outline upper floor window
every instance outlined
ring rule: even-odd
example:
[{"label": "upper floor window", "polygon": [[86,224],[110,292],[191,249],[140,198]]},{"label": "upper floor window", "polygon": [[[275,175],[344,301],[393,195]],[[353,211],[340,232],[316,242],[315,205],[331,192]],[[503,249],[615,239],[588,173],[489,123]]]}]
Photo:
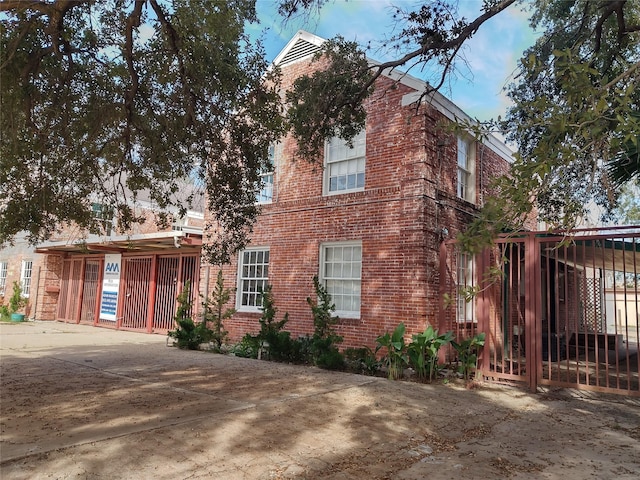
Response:
[{"label": "upper floor window", "polygon": [[5,294],[6,289],[6,285],[8,266],[8,262],[4,261],[5,262],[0,262],[0,295],[4,296]]},{"label": "upper floor window", "polygon": [[113,208],[107,205],[99,203],[92,203],[92,208],[93,216],[98,222],[99,227],[99,231],[91,232],[98,234],[103,234],[107,236],[111,235],[112,230],[113,226],[113,218],[114,212]]},{"label": "upper floor window", "polygon": [[333,138],[327,142],[325,156],[326,167],[324,172],[325,178],[324,190],[326,194],[337,194],[352,191],[359,191],[364,189],[365,181],[366,147],[366,136],[364,128],[352,141],[352,147],[348,146],[348,142],[337,137]]},{"label": "upper floor window", "polygon": [[458,323],[463,323],[476,322],[475,311],[475,296],[476,292],[475,279],[475,260],[474,256],[468,253],[458,252],[457,259],[457,302],[456,315]]},{"label": "upper floor window", "polygon": [[27,298],[30,294],[31,280],[32,276],[32,272],[33,264],[31,260],[23,260],[21,267],[21,274],[20,281],[22,290],[22,294]]},{"label": "upper floor window", "polygon": [[259,311],[261,304],[261,294],[266,288],[268,283],[269,249],[265,247],[245,249],[239,255],[237,296],[236,303],[238,310],[247,311]]},{"label": "upper floor window", "polygon": [[256,202],[261,204],[270,203],[273,201],[274,186],[274,172],[282,151],[282,144],[280,143],[270,145],[268,152],[268,161],[269,167],[264,169],[260,176],[261,184],[261,188],[256,196]]},{"label": "upper floor window", "polygon": [[336,307],[336,315],[347,318],[360,318],[361,294],[362,250],[361,242],[324,243],[321,247],[320,258],[320,279],[324,284]]},{"label": "upper floor window", "polygon": [[475,204],[475,145],[473,141],[470,137],[458,137],[457,148],[457,196],[460,198]]}]

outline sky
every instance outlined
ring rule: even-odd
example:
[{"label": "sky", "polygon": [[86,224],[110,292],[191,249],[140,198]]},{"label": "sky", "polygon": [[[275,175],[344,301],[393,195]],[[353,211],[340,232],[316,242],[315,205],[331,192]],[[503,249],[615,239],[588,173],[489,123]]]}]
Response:
[{"label": "sky", "polygon": [[[471,117],[481,120],[487,120],[504,114],[510,102],[502,90],[512,79],[518,60],[525,49],[534,43],[537,34],[528,27],[527,13],[515,6],[497,15],[482,26],[465,48],[464,52],[469,68],[461,68],[459,74],[441,89],[441,93],[450,99]],[[312,15],[308,21],[301,18],[290,20],[286,25],[277,13],[277,2],[273,0],[257,0],[257,12],[261,24],[249,26],[249,34],[257,39],[262,33],[268,60],[273,60],[298,30],[302,29],[324,38],[331,38],[337,35],[364,45],[371,41],[375,44],[391,33],[394,25],[392,18],[393,5],[408,8],[420,2],[413,0],[331,0],[322,8],[319,15]],[[469,19],[476,18],[481,4],[481,0],[459,0],[459,7],[464,16]],[[375,52],[368,55],[374,60],[383,61],[387,59],[377,57]],[[411,75],[421,78],[420,72],[413,69]]]}]

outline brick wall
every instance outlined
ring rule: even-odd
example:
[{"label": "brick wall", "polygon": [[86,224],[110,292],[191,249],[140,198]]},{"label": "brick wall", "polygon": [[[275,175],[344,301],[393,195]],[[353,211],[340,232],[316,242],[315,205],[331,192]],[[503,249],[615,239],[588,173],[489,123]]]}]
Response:
[{"label": "brick wall", "polygon": [[[428,323],[437,325],[438,295],[438,251],[444,227],[452,238],[477,214],[475,206],[456,197],[457,145],[455,136],[442,130],[438,125],[447,119],[432,107],[401,106],[402,96],[413,91],[405,85],[392,85],[391,79],[383,78],[377,82],[376,93],[367,102],[365,190],[361,192],[322,196],[323,175],[321,158],[312,163],[296,157],[296,144],[291,138],[284,138],[281,158],[274,176],[274,202],[263,207],[251,237],[251,245],[270,247],[269,282],[272,286],[279,318],[286,312],[291,316],[286,328],[294,337],[313,332],[312,316],[305,298],[314,294],[312,278],[319,273],[319,246],[325,242],[358,240],[362,242],[362,287],[360,319],[342,319],[337,330],[345,339],[343,346],[375,345],[375,338],[386,331],[393,330],[400,321],[406,323],[408,335],[424,330]],[[481,199],[490,177],[508,170],[508,163],[484,146],[481,154],[477,153],[476,198]],[[224,324],[234,340],[238,340],[247,332],[256,333],[259,329],[259,314],[239,312]],[[299,75],[309,71],[309,62],[302,61],[282,68],[285,86]],[[226,287],[237,287],[237,257],[223,268]],[[210,267],[209,291],[216,279],[217,267]],[[201,284],[203,289],[207,288],[203,278]]]}]

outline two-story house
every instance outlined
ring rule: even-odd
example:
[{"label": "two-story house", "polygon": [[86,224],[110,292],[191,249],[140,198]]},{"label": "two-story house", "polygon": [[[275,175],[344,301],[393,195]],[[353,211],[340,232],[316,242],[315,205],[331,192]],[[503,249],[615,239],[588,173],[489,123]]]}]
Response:
[{"label": "two-story house", "polygon": [[[238,312],[224,324],[234,340],[259,329],[260,291],[270,284],[280,314],[289,313],[287,328],[295,336],[313,332],[312,316],[306,298],[313,295],[313,277],[317,275],[332,296],[339,318],[338,333],[344,337],[344,346],[374,345],[377,336],[404,322],[409,333],[415,333],[436,322],[439,302],[439,251],[442,241],[460,232],[476,215],[492,178],[508,171],[512,152],[493,136],[477,142],[471,135],[454,135],[441,128],[443,123],[469,118],[458,107],[437,92],[416,104],[424,91],[424,82],[393,70],[377,80],[375,93],[366,101],[367,118],[365,129],[354,139],[352,147],[338,137],[326,142],[323,158],[314,163],[298,157],[296,141],[287,136],[271,149],[273,171],[264,173],[264,187],[258,199],[262,206],[249,247],[242,251],[223,269],[226,285],[236,287],[235,307]],[[324,41],[319,37],[300,30],[273,62],[281,69],[285,90],[299,76],[318,67],[310,61]],[[459,282],[471,283],[474,275],[472,259],[460,257],[456,274]],[[456,322],[474,322],[473,303],[462,301],[457,304]],[[200,293],[210,292],[216,276],[210,272],[218,267],[204,265]]]}]

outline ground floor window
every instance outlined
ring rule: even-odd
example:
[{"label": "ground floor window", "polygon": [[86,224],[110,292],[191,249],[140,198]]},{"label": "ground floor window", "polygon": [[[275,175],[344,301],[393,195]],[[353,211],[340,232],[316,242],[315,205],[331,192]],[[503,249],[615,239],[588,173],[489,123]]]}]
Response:
[{"label": "ground floor window", "polygon": [[465,323],[476,322],[475,308],[475,295],[476,291],[475,272],[475,257],[469,253],[459,252],[457,256],[457,310],[456,315],[458,323]]},{"label": "ground floor window", "polygon": [[0,295],[5,296],[6,286],[7,273],[8,267],[8,262],[0,262]]},{"label": "ground floor window", "polygon": [[21,280],[22,294],[27,298],[30,294],[31,281],[32,273],[32,267],[33,265],[31,260],[23,260],[21,270]]},{"label": "ground floor window", "polygon": [[261,294],[265,289],[268,283],[269,249],[265,247],[246,249],[239,254],[237,299],[236,304],[238,310],[245,311],[259,311],[261,304]]},{"label": "ground floor window", "polygon": [[350,318],[360,318],[361,295],[362,249],[362,243],[358,242],[343,242],[322,244],[320,254],[320,279],[327,289],[336,307],[336,314],[341,317]]}]

